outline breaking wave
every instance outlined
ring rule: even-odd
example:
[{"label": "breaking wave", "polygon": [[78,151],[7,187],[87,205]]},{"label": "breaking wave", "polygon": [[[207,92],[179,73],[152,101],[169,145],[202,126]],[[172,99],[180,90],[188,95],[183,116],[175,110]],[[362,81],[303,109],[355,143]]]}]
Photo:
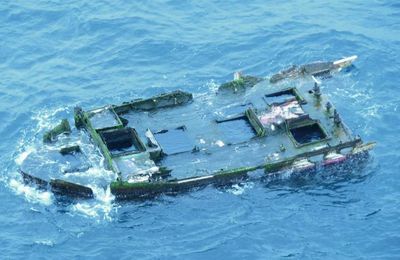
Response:
[{"label": "breaking wave", "polygon": [[[10,164],[2,178],[3,181],[16,195],[21,196],[30,203],[39,204],[46,206],[53,206],[57,207],[58,200],[50,191],[38,189],[35,185],[25,184],[16,170],[22,166],[28,157],[33,154],[43,152],[42,136],[43,132],[52,128],[60,121],[60,119],[69,115],[70,107],[66,107],[53,110],[43,110],[33,114],[31,118],[32,123],[32,127],[26,131],[22,132],[21,137],[17,143],[16,151],[13,156],[13,164]],[[92,167],[88,170],[77,174],[88,180],[94,179],[87,185],[93,190],[94,198],[89,200],[72,201],[66,208],[68,214],[77,215],[98,220],[111,221],[113,215],[119,207],[114,204],[114,196],[111,194],[109,186],[100,185],[99,179],[115,179],[114,172],[105,170],[104,166],[104,160],[95,146],[89,142],[89,136],[85,133],[81,133],[71,137],[76,144],[80,145]],[[44,157],[38,157],[43,160],[37,163],[43,165],[52,161]],[[56,149],[57,146],[44,148],[47,149]]]}]

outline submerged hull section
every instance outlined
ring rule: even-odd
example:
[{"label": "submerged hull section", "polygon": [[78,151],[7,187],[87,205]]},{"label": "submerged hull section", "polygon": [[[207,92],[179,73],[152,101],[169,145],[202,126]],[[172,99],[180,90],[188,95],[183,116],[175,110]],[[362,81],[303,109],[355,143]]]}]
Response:
[{"label": "submerged hull section", "polygon": [[74,198],[93,198],[94,196],[92,189],[88,187],[81,185],[69,182],[63,180],[53,179],[49,181],[44,180],[39,178],[20,170],[20,173],[23,179],[26,184],[35,184],[39,189],[46,190],[51,190],[54,194],[64,196],[68,196]]},{"label": "submerged hull section", "polygon": [[342,69],[350,66],[357,58],[357,56],[353,56],[347,57],[339,60],[326,62],[317,62],[301,65],[300,66],[294,65],[287,69],[283,70],[278,73],[274,74],[270,79],[270,83],[276,83],[281,80],[301,77],[308,76],[320,76],[330,74],[342,70]]},{"label": "submerged hull section", "polygon": [[[269,80],[237,74],[231,83],[223,84],[216,95],[199,95],[195,97],[189,93],[177,91],[144,99],[138,99],[118,105],[111,105],[86,111],[79,107],[75,108],[74,118],[76,129],[71,129],[66,119],[53,130],[48,131],[44,139],[48,147],[57,147],[58,138],[76,132],[82,132],[87,134],[105,168],[103,186],[109,186],[112,194],[119,200],[153,197],[162,194],[174,194],[209,185],[219,186],[237,182],[248,178],[254,171],[264,171],[266,175],[275,174],[284,171],[304,172],[323,167],[329,167],[356,158],[362,158],[374,147],[374,143],[364,143],[360,137],[354,135],[344,123],[336,109],[321,92],[317,81],[297,88],[295,84],[270,84]],[[88,150],[75,143],[65,143],[59,148],[53,148],[53,153],[48,153],[57,161],[65,161],[66,167],[60,167],[45,175],[46,168],[28,168],[20,171],[26,182],[34,183],[42,189],[50,189],[56,194],[79,198],[93,198],[94,193],[89,183],[82,181],[86,173],[91,171],[92,165],[88,161]],[[303,65],[301,71],[314,75],[328,68],[336,70],[350,64],[354,59],[348,58],[333,62]],[[296,68],[285,73],[295,77]],[[73,165],[67,160],[75,160]]]},{"label": "submerged hull section", "polygon": [[[248,179],[251,172],[258,170],[263,170],[266,175],[272,175],[276,176],[290,172],[300,174],[318,169],[322,170],[325,168],[348,162],[353,164],[357,161],[363,161],[368,159],[368,150],[355,154],[344,156],[342,160],[315,162],[308,165],[298,165],[293,161],[292,163],[286,162],[282,162],[274,164],[264,165],[255,167],[239,168],[228,171],[223,171],[210,175],[198,177],[194,177],[185,179],[160,182],[144,182],[132,183],[115,181],[110,184],[111,192],[117,200],[136,200],[140,199],[153,198],[163,194],[168,195],[174,195],[205,187],[211,185],[218,187],[239,183]],[[86,199],[95,197],[91,188],[59,180],[56,180],[48,182],[24,172],[20,171],[21,176],[26,184],[35,184],[39,189],[50,190],[56,195],[61,196],[66,196],[77,199]]]},{"label": "submerged hull section", "polygon": [[290,164],[286,162],[282,162],[274,164],[270,164],[253,167],[238,168],[228,171],[223,171],[210,175],[199,177],[195,177],[177,181],[161,182],[131,183],[117,181],[111,184],[111,193],[119,200],[132,200],[146,198],[152,198],[163,194],[170,195],[174,195],[196,189],[205,187],[211,185],[218,187],[239,183],[248,179],[251,172],[258,170],[263,170],[266,175],[273,175],[275,176],[289,172],[301,174],[318,169],[323,170],[325,168],[334,166],[334,165],[348,162],[353,164],[359,161],[363,161],[368,159],[368,152],[349,155],[344,157],[345,159],[338,162],[326,164],[324,162],[312,163],[312,166],[303,167],[299,167],[293,162]]}]

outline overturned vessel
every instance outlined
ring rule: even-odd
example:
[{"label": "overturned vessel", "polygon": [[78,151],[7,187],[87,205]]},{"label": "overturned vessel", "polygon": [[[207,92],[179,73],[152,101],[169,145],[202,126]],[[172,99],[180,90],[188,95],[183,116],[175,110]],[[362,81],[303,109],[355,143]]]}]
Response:
[{"label": "overturned vessel", "polygon": [[[314,77],[350,65],[355,57],[351,57],[319,66],[304,65],[290,72],[279,73],[269,79],[246,76],[236,73],[233,81],[220,86],[217,95],[198,95],[195,99],[191,93],[179,91],[158,95],[150,98],[134,100],[117,105],[110,105],[86,111],[77,106],[74,111],[74,122],[75,128],[71,128],[68,119],[63,120],[59,125],[45,133],[43,137],[47,153],[52,159],[52,167],[43,162],[40,167],[32,166],[38,159],[34,157],[29,164],[22,164],[20,171],[25,182],[32,183],[44,189],[49,189],[56,194],[82,198],[90,198],[94,196],[92,187],[83,180],[84,173],[90,171],[92,166],[88,162],[88,152],[82,147],[82,143],[61,138],[74,132],[81,133],[96,148],[90,152],[99,154],[98,159],[103,161],[109,175],[110,183],[103,183],[117,199],[131,199],[155,196],[159,194],[171,194],[211,184],[222,185],[246,179],[253,171],[263,171],[267,174],[278,174],[284,171],[302,172],[339,163],[354,158],[364,158],[375,143],[365,143],[347,127],[336,109],[321,91],[319,83]],[[293,78],[299,76],[309,76],[309,82],[298,88],[295,84],[270,84],[285,78]]]}]

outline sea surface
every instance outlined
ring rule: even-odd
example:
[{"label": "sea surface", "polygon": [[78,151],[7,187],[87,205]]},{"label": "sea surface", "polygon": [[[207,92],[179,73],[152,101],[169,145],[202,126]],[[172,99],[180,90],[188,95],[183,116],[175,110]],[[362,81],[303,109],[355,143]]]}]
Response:
[{"label": "sea surface", "polygon": [[[88,1],[17,1],[0,1],[0,259],[297,259],[400,259],[400,115],[400,2],[387,0],[363,1],[252,1],[121,1]],[[323,81],[321,90],[328,95],[349,127],[366,141],[376,141],[377,145],[365,167],[348,172],[338,172],[301,178],[285,175],[280,179],[243,182],[224,189],[207,188],[176,196],[162,196],[153,200],[117,203],[107,190],[98,190],[94,200],[66,203],[56,200],[53,195],[22,184],[17,172],[19,165],[41,140],[43,132],[54,126],[64,117],[72,117],[73,106],[79,105],[87,109],[178,89],[192,92],[196,95],[208,93],[213,96],[218,85],[231,79],[233,71],[242,71],[247,74],[267,77],[291,64],[300,64],[318,60],[333,60],[352,55],[359,55],[354,67]]]}]

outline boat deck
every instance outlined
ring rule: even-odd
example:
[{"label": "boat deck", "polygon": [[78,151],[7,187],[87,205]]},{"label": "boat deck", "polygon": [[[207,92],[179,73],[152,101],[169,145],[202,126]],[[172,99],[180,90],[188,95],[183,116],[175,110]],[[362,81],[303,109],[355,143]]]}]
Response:
[{"label": "boat deck", "polygon": [[[221,170],[226,170],[239,167],[260,165],[270,161],[274,161],[298,155],[305,151],[322,148],[328,145],[332,146],[349,141],[353,138],[344,125],[336,128],[332,119],[332,113],[327,113],[325,107],[326,99],[322,96],[316,99],[313,93],[308,92],[312,87],[301,89],[297,89],[302,98],[302,104],[297,103],[302,113],[309,116],[312,120],[317,120],[325,133],[324,137],[311,126],[305,129],[299,128],[289,132],[285,128],[271,130],[264,136],[258,136],[256,131],[245,114],[246,109],[251,107],[256,113],[261,122],[264,114],[274,113],[271,104],[275,99],[265,95],[288,89],[288,87],[277,88],[272,90],[270,85],[264,81],[255,86],[251,91],[244,96],[237,94],[215,95],[216,96],[202,95],[194,98],[194,102],[181,106],[150,111],[131,111],[119,116],[128,121],[128,127],[135,128],[141,140],[146,140],[146,131],[151,131],[165,154],[160,161],[156,161],[154,165],[167,167],[171,172],[173,178],[183,178],[206,175]],[[298,143],[296,139],[304,139],[305,144]],[[130,176],[129,170],[123,172],[123,176]],[[282,96],[285,104],[285,94],[281,94],[277,99]],[[313,132],[317,140],[313,140]],[[148,160],[143,161],[149,165]],[[279,111],[284,113],[289,111]]]}]

